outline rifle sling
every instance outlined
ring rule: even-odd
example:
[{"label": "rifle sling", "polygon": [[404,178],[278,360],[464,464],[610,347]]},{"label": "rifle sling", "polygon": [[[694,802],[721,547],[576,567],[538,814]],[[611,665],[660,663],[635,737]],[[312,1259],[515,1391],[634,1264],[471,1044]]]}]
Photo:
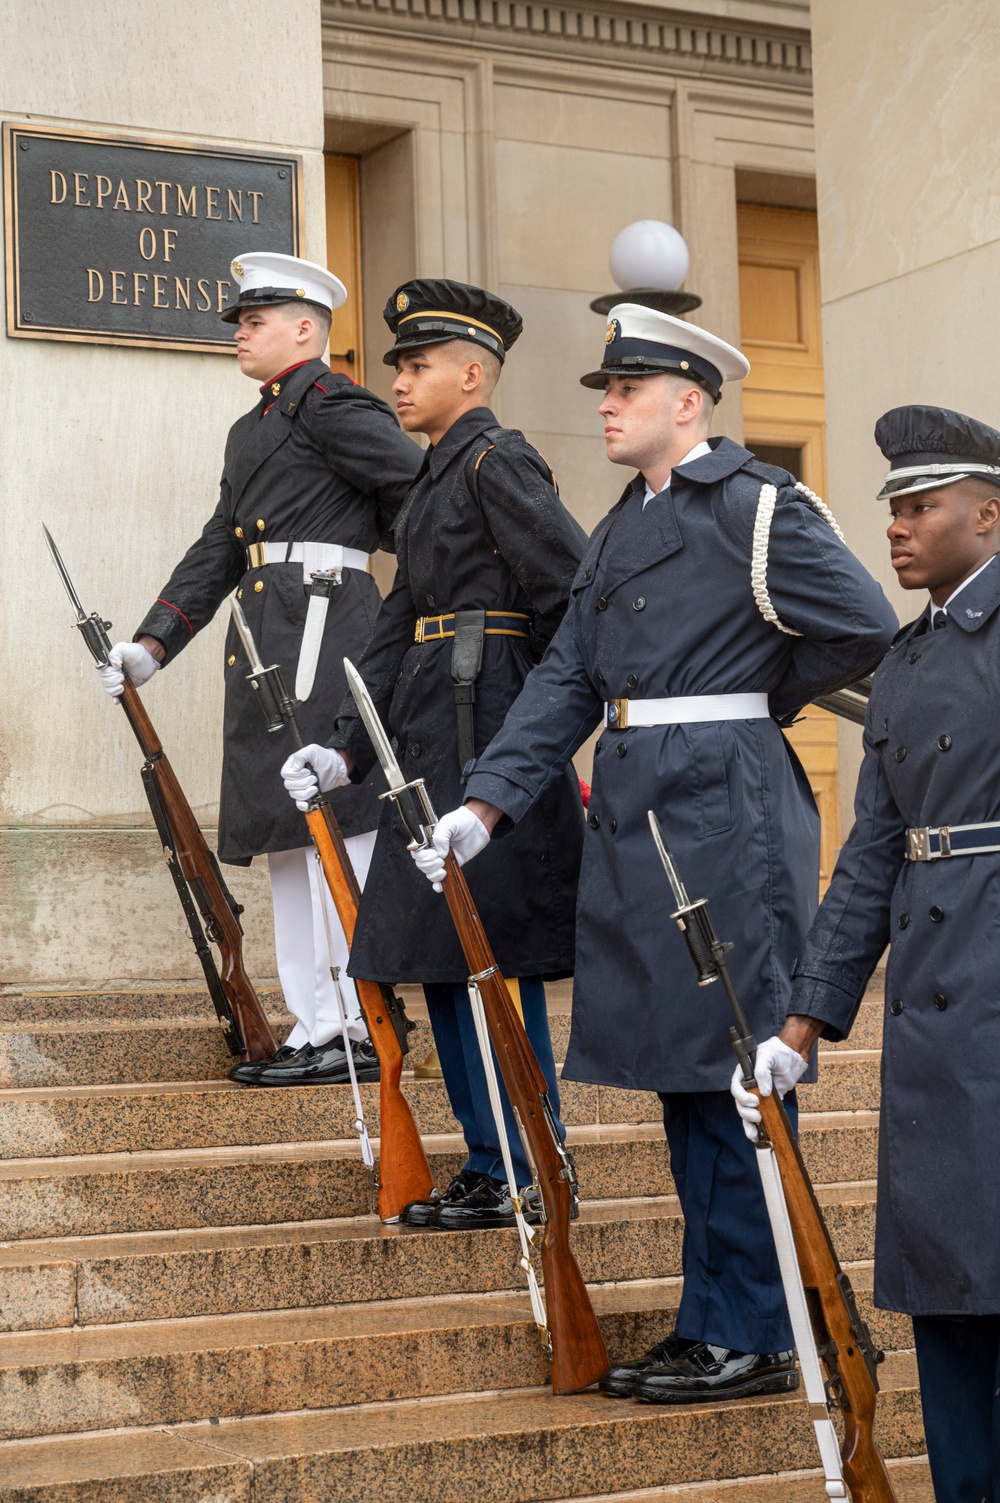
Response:
[{"label": "rifle sling", "polygon": [[467,765],[475,756],[474,716],[475,684],[481,670],[487,611],[480,609],[454,612],[454,637],[451,658],[451,672],[456,713],[457,741],[459,766],[464,780]]}]

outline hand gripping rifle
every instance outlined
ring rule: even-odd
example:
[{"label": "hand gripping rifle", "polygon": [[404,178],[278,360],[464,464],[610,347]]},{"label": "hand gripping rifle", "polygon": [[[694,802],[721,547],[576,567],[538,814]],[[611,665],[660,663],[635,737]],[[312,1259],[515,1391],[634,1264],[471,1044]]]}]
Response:
[{"label": "hand gripping rifle", "polygon": [[[119,702],[143,753],[142,780],[166,861],[231,1054],[255,1061],[267,1058],[279,1047],[242,961],[242,906],[237,903],[224,882],[215,855],[209,849],[133,683],[126,676]],[[43,528],[46,541],[76,615],[76,624],[98,666],[106,666],[111,645],[107,623],[96,612],[87,617],[59,552],[47,528]],[[220,973],[204,932],[220,949],[222,968]]]},{"label": "hand gripping rifle", "polygon": [[[489,1033],[527,1155],[537,1176],[544,1216],[541,1255],[552,1363],[551,1378],[554,1394],[572,1394],[594,1383],[608,1365],[607,1351],[579,1269],[568,1243],[575,1179],[572,1165],[558,1134],[543,1076],[486,937],[481,920],[455,855],[448,853],[443,888],[470,972],[470,981],[481,997]],[[353,665],[344,659],[348,682],[389,784],[387,796],[394,801],[410,836],[410,850],[429,845],[437,818],[423,779],[406,782],[364,683]]]},{"label": "hand gripping rifle", "polygon": [[[879,1364],[883,1359],[858,1311],[849,1278],[840,1265],[784,1107],[776,1093],[760,1097],[753,1071],[757,1045],[729,972],[726,956],[732,946],[717,939],[705,899],[691,902],[673,862],[654,812],[649,811],[650,828],[678,906],[672,916],[683,934],[702,987],[721,980],[736,1023],[729,1032],[748,1089],[758,1094],[762,1118],[756,1145],[758,1163],[809,1404],[830,1498],[846,1498],[845,1480],[853,1503],[895,1503],[895,1494],[873,1436]],[[841,1446],[829,1414],[835,1406],[843,1416],[844,1440]]]},{"label": "hand gripping rifle", "polygon": [[[409,1106],[400,1086],[403,1057],[409,1050],[408,1033],[413,1025],[407,1020],[403,1001],[394,994],[391,986],[355,979],[358,998],[380,1066],[380,1144],[378,1210],[382,1222],[396,1222],[407,1203],[429,1198],[433,1185],[433,1176]],[[305,819],[349,947],[353,943],[361,892],[338,823],[325,795],[320,792],[311,801]],[[287,727],[297,750],[304,745],[295,716],[295,700],[289,696],[279,666],[264,667],[241,605],[233,597],[229,604],[251,671],[247,678],[257,695],[271,734]]]}]

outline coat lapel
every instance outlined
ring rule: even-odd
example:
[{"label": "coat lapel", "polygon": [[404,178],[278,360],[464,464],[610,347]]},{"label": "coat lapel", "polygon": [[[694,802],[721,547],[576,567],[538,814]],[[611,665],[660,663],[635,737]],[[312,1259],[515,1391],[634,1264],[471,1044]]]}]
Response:
[{"label": "coat lapel", "polygon": [[[226,451],[224,478],[230,483],[232,509],[238,505],[241,495],[257,469],[285,442],[291,430],[291,421],[305,392],[329,368],[319,359],[305,363],[280,382],[281,390],[277,398],[261,397],[261,403],[236,423],[230,433]],[[274,402],[266,416],[261,416],[261,405],[266,406],[269,400]]]},{"label": "coat lapel", "polygon": [[596,582],[600,595],[607,595],[623,583],[681,549],[683,542],[669,490],[649,502],[644,510],[642,504],[645,487],[640,477],[626,498],[604,538],[596,569]]}]

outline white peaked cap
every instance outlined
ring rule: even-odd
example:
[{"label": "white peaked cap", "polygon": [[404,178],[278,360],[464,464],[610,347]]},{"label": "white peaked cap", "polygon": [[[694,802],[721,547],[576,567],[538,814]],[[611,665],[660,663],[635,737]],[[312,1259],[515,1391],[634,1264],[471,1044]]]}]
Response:
[{"label": "white peaked cap", "polygon": [[347,298],[347,290],[338,278],[325,268],[315,263],[280,253],[255,252],[237,256],[231,263],[231,271],[240,288],[239,300],[221,314],[224,321],[237,322],[242,308],[300,301],[317,304],[332,311],[344,304]]},{"label": "white peaked cap", "polygon": [[750,371],[749,363],[740,351],[706,330],[678,318],[638,304],[623,302],[610,309],[605,337],[605,355],[600,370],[582,377],[582,385],[600,389],[610,375],[672,373],[689,375],[717,397],[723,383],[729,380],[742,380]]}]

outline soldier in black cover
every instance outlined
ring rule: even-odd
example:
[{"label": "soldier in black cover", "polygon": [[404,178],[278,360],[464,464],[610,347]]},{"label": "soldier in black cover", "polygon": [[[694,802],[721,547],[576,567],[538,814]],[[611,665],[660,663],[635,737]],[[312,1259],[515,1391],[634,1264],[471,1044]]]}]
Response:
[{"label": "soldier in black cover", "polygon": [[[398,288],[384,314],[397,342],[385,358],[398,369],[394,386],[402,427],[432,440],[396,531],[397,577],[359,667],[408,778],[425,777],[433,802],[442,810],[461,800],[467,770],[491,739],[563,615],[586,537],[559,500],[548,465],[518,432],[502,428],[487,405],[507,352],[522,330],[521,318],[509,304],[481,289],[450,281],[417,280]],[[447,1228],[512,1224],[513,1215],[466,990],[467,966],[446,907],[413,867],[402,825],[390,802],[385,803],[350,960],[352,975],[423,983],[451,1105],[463,1128],[469,1153],[466,1165],[440,1199],[407,1207],[403,1222]],[[569,770],[556,778],[509,840],[496,843],[471,871],[471,887],[501,969],[518,986],[525,1025],[558,1111],[558,1096],[542,978],[568,975],[573,967],[575,893],[584,822],[578,780]],[[330,748],[308,747],[285,765],[286,783],[300,802],[314,784],[302,765],[312,763],[325,787],[365,777],[375,760],[370,740],[349,696],[340,709]],[[508,1132],[519,1187],[532,1181],[504,1092]]]},{"label": "soldier in black cover", "polygon": [[[874,678],[864,730],[864,758],[857,789],[854,826],[842,850],[825,897],[797,961],[787,1020],[773,1046],[805,1054],[819,1036],[840,1041],[850,1034],[870,978],[887,946],[874,1277],[875,1305],[912,1315],[928,1454],[937,1503],[993,1503],[1000,1494],[1000,1197],[996,1185],[997,1123],[1000,1116],[1000,1008],[997,993],[997,937],[1000,930],[1000,558],[1000,431],[953,410],[915,404],[893,409],[878,419],[874,438],[890,465],[879,499],[887,509],[892,566],[903,589],[930,592],[926,607],[897,636]],[[735,1079],[731,1087],[751,1133],[757,1104]]]},{"label": "soldier in black cover", "polygon": [[[236,589],[266,663],[278,662],[295,684],[299,723],[306,738],[323,739],[332,731],[334,709],[345,690],[342,657],[363,652],[380,607],[379,593],[367,569],[368,555],[378,547],[391,548],[393,523],[421,459],[419,448],[402,434],[387,404],[345,376],[332,374],[324,359],[332,310],[346,300],[346,289],[327,269],[285,255],[253,253],[234,261],[232,271],[242,289],[237,303],[221,315],[236,327],[237,356],[242,372],[261,385],[259,401],[228,433],[218,507],[167,582],[130,643],[117,643],[104,676],[109,692],[120,694],[124,671],[139,685],[174,659]],[[268,1063],[239,1065],[232,1074],[240,1082],[272,1085],[346,1080],[347,1064],[318,882],[303,820],[286,798],[278,770],[289,749],[285,738],[266,734],[236,631],[231,624],[226,645],[223,773],[219,817],[219,857],[228,864],[249,865],[253,857],[267,853],[271,877],[278,969],[287,1006],[298,1019],[287,1042]],[[376,790],[367,784],[335,794],[333,805],[360,881],[364,882],[378,818]],[[340,988],[360,1077],[377,1078],[378,1066],[346,971]],[[333,909],[328,912],[334,964],[346,967],[347,943]]]}]

